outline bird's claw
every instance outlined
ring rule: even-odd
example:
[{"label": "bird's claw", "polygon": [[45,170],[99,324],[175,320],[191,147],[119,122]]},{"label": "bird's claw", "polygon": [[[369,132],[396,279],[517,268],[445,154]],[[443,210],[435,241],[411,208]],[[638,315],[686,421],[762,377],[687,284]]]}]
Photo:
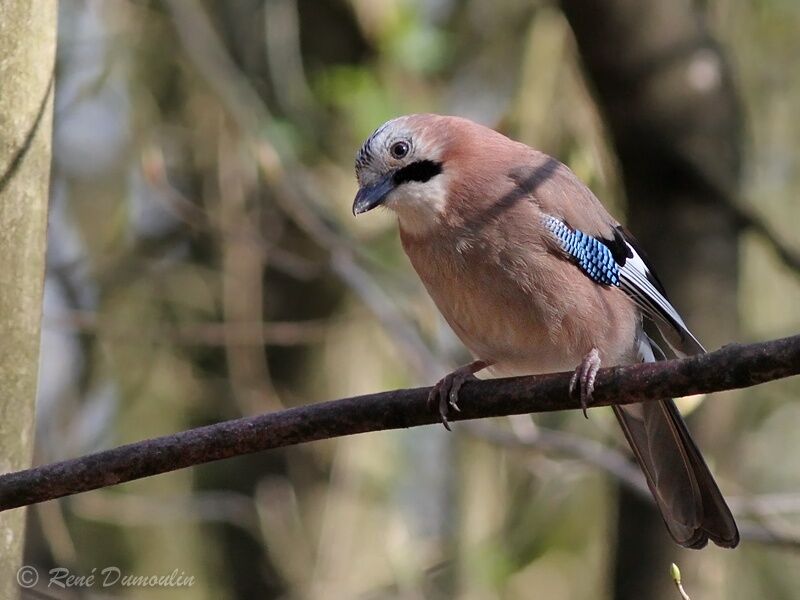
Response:
[{"label": "bird's claw", "polygon": [[579,396],[584,417],[588,419],[587,408],[592,401],[595,379],[601,365],[599,353],[594,347],[583,359],[573,374],[570,383],[569,389],[570,395],[575,395],[576,387],[579,387]]},{"label": "bird's claw", "polygon": [[448,374],[433,386],[428,397],[428,406],[430,410],[437,409],[443,425],[449,432],[451,428],[447,417],[451,409],[460,412],[458,404],[458,397],[461,387],[468,381],[475,379],[473,365],[468,365],[455,370]]}]

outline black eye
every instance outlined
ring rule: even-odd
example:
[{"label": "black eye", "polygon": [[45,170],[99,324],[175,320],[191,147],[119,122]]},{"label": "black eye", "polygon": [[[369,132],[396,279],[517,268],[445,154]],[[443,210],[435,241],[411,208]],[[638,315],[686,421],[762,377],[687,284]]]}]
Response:
[{"label": "black eye", "polygon": [[408,142],[402,141],[398,141],[391,146],[390,150],[390,154],[396,159],[402,159],[408,154],[409,150],[409,146]]}]

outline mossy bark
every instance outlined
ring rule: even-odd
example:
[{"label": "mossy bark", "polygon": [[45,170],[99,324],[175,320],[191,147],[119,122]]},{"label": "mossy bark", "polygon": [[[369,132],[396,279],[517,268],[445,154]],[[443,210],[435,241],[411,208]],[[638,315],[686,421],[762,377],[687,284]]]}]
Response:
[{"label": "mossy bark", "polygon": [[[51,148],[52,109],[57,3],[52,0],[17,0],[0,4],[0,471],[6,472],[26,467],[31,461],[45,259],[46,231]],[[24,510],[16,510],[0,515],[0,598],[14,598],[18,593],[16,575],[21,561],[24,536]]]}]

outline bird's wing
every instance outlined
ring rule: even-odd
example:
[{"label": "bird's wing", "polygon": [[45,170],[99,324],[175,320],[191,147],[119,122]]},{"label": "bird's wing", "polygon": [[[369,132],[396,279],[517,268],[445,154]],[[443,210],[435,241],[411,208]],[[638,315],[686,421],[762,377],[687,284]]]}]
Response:
[{"label": "bird's wing", "polygon": [[531,150],[526,156],[524,163],[510,170],[508,176],[521,196],[529,198],[544,220],[545,229],[549,230],[556,247],[565,257],[578,265],[584,273],[600,285],[619,286],[655,324],[668,344],[677,355],[682,356],[704,353],[704,348],[689,330],[677,311],[667,298],[665,290],[636,239],[623,227],[613,219],[589,188],[564,164],[542,153]]},{"label": "bird's wing", "polygon": [[609,232],[605,236],[589,234],[552,215],[543,214],[545,228],[552,234],[560,250],[589,277],[599,284],[617,286],[628,295],[647,317],[653,320],[667,343],[679,357],[706,352],[703,347],[690,331],[674,307],[667,298],[664,288],[635,238],[621,225],[609,226]]},{"label": "bird's wing", "polygon": [[[649,318],[654,321],[665,340],[677,355],[684,356],[704,353],[705,349],[690,331],[675,308],[668,299],[663,285],[660,281],[646,255],[634,237],[623,226],[619,225],[614,228],[614,239],[604,242],[626,250],[626,257],[620,263],[620,271],[621,289],[627,293]],[[621,257],[621,250],[616,254]]]}]

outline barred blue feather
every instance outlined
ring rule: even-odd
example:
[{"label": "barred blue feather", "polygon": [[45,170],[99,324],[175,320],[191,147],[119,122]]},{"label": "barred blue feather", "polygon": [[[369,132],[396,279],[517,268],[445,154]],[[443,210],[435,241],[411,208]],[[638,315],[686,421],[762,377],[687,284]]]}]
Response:
[{"label": "barred blue feather", "polygon": [[597,283],[604,285],[620,286],[620,267],[615,260],[611,250],[599,240],[580,231],[572,229],[560,220],[547,214],[544,218],[545,227],[555,236],[562,248],[584,272],[590,278]]}]

